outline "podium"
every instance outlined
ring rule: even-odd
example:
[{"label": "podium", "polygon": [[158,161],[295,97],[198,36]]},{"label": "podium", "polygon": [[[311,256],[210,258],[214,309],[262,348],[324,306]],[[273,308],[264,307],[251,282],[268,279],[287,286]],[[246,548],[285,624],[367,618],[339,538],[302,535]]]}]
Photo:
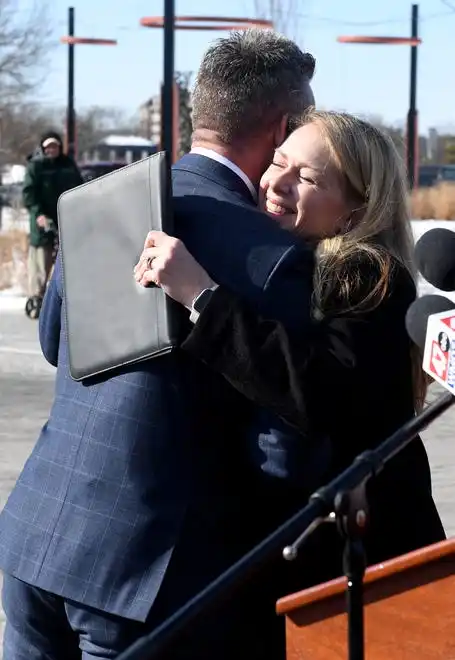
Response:
[{"label": "podium", "polygon": [[[365,650],[365,660],[455,660],[455,537],[374,566],[367,569],[364,580]],[[340,578],[279,599],[277,606],[277,614],[285,616],[287,660],[347,660],[346,578]]]}]

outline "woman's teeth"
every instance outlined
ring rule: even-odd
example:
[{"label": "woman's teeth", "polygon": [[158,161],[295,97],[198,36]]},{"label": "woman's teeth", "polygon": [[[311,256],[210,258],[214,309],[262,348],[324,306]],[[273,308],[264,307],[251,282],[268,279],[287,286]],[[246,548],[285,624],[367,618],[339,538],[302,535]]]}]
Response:
[{"label": "woman's teeth", "polygon": [[291,212],[290,210],[267,199],[266,202],[266,207],[267,211],[273,214],[278,215],[283,215],[287,214]]}]

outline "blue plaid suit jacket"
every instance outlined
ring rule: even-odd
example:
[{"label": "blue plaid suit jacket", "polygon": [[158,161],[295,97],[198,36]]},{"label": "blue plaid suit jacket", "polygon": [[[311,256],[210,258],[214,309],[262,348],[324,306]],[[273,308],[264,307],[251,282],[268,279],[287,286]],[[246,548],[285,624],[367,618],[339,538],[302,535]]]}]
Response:
[{"label": "blue plaid suit jacket", "polygon": [[[117,374],[84,383],[73,381],[69,375],[67,338],[65,329],[61,266],[58,259],[40,314],[40,341],[45,358],[56,367],[55,399],[48,419],[0,517],[0,569],[28,583],[77,602],[131,619],[145,621],[162,587],[166,583],[169,612],[202,587],[249,548],[240,531],[250,466],[245,456],[245,436],[272,438],[278,424],[250,419],[251,412],[223,380],[179,352],[125,369]],[[312,252],[295,244],[294,239],[256,209],[246,185],[228,168],[203,156],[188,154],[173,169],[176,232],[218,283],[229,286],[261,311],[300,327],[307,319],[312,267]]]}]

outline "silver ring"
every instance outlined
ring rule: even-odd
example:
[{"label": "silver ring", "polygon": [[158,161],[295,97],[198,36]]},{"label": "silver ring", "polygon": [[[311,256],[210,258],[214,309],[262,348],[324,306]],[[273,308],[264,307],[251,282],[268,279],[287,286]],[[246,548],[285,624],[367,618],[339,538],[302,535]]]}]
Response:
[{"label": "silver ring", "polygon": [[156,257],[149,257],[146,262],[148,271],[153,269],[153,262],[155,258]]}]

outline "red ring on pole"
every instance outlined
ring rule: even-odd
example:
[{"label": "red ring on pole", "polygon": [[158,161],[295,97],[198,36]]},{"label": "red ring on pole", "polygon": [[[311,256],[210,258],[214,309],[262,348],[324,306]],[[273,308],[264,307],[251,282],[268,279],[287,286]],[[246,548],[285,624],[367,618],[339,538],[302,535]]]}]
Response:
[{"label": "red ring on pole", "polygon": [[373,36],[341,36],[337,38],[337,42],[344,43],[373,44],[405,45],[418,46],[423,42],[420,38],[406,37],[395,37]]},{"label": "red ring on pole", "polygon": [[[248,30],[253,26],[250,24],[226,24],[222,26],[218,25],[208,26],[201,26],[179,25],[175,24],[175,30],[203,31],[219,31]],[[164,25],[148,25],[142,27],[154,28],[158,28],[162,29]]]},{"label": "red ring on pole", "polygon": [[[265,27],[272,25],[272,21],[265,19],[237,18],[239,17],[224,17],[202,16],[182,16],[174,18],[176,21],[191,22],[205,22],[234,23],[248,23],[252,22],[257,25],[262,25]],[[156,18],[162,19],[162,17],[151,17]]]},{"label": "red ring on pole", "polygon": [[65,44],[72,45],[82,44],[99,45],[117,45],[117,40],[107,39],[88,38],[78,37],[64,36],[60,38],[60,42]]},{"label": "red ring on pole", "polygon": [[[233,17],[193,16],[176,16],[174,25],[175,29],[184,30],[205,30],[209,31],[218,30],[245,30],[252,27],[273,28],[273,22],[266,19],[237,18]],[[164,28],[164,18],[161,16],[151,16],[140,19],[140,25],[149,28]],[[212,23],[215,25],[184,25],[184,23]]]}]

